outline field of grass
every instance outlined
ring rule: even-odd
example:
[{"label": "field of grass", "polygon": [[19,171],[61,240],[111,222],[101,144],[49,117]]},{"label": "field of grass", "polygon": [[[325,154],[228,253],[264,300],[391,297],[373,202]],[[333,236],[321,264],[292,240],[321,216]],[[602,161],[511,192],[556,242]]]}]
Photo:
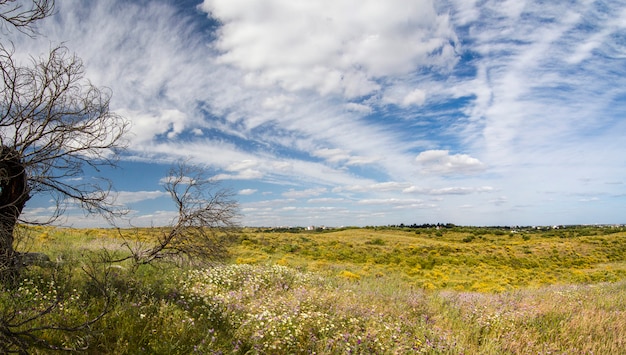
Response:
[{"label": "field of grass", "polygon": [[[113,230],[79,230],[30,227],[22,245],[30,251],[43,251],[59,262],[56,268],[31,266],[18,287],[2,293],[0,317],[25,320],[53,302],[55,306],[42,318],[22,324],[23,329],[53,324],[59,329],[42,329],[35,332],[41,338],[64,347],[79,348],[88,345],[86,353],[147,354],[414,354],[621,354],[626,347],[626,232],[619,228],[580,227],[555,230],[472,228],[424,229],[394,228],[355,228],[325,231],[245,229],[233,236],[230,246],[231,261],[211,267],[178,267],[165,263],[135,269],[126,264],[112,266],[98,263],[105,255],[125,253],[119,233]],[[121,231],[129,239],[149,242],[154,229]],[[109,312],[85,329],[68,329],[70,324],[95,317],[105,308]],[[109,292],[103,297],[103,284]]]},{"label": "field of grass", "polygon": [[511,230],[468,228],[437,229],[391,229],[387,228],[351,229],[323,232],[263,232],[259,230],[249,230],[242,234],[239,245],[232,248],[237,263],[288,265],[301,269],[356,279],[388,276],[401,279],[410,287],[428,289],[452,289],[460,291],[498,292],[545,285],[615,281],[626,278],[626,233],[619,229],[581,228],[559,230]]}]

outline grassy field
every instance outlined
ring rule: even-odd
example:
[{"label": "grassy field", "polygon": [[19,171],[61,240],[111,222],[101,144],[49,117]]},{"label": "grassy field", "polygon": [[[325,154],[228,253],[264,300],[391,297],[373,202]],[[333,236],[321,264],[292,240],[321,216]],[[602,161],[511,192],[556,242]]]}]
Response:
[{"label": "grassy field", "polygon": [[[23,324],[24,329],[53,324],[60,328],[97,315],[108,303],[106,316],[82,330],[43,329],[35,333],[47,341],[67,347],[89,346],[86,353],[147,354],[357,354],[625,354],[626,324],[626,232],[620,228],[582,227],[553,230],[477,228],[412,229],[408,228],[354,228],[325,231],[245,229],[233,236],[230,246],[231,261],[210,268],[180,267],[165,263],[133,269],[127,264],[108,266],[98,262],[105,255],[124,255],[123,240],[117,231],[101,229],[81,230],[34,227],[28,229],[22,245],[30,251],[43,251],[59,262],[57,268],[32,266],[25,274],[18,288],[2,293],[0,315],[26,318],[49,306],[52,298],[58,301],[45,317]],[[155,229],[121,231],[127,240],[149,242]],[[105,280],[109,298],[104,299],[98,274]]]},{"label": "grassy field", "polygon": [[321,233],[301,232],[297,233],[248,231],[241,236],[240,244],[233,248],[236,263],[259,264],[269,263],[295,267],[299,269],[356,279],[387,276],[400,279],[409,287],[427,289],[452,289],[460,291],[498,292],[552,284],[584,283],[621,280],[626,276],[626,234],[609,229],[536,230],[516,231],[458,228],[446,230],[373,229],[351,229]]}]

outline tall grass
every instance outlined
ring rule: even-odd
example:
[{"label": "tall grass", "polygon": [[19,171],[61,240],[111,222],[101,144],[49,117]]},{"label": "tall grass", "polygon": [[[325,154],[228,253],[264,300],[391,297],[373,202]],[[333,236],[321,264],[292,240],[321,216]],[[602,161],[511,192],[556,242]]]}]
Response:
[{"label": "tall grass", "polygon": [[[458,231],[424,236],[409,231],[360,229],[319,234],[244,231],[231,247],[234,262],[209,268],[178,268],[168,264],[158,264],[133,271],[123,265],[109,270],[110,309],[107,315],[82,332],[42,332],[37,334],[49,341],[76,347],[89,344],[88,353],[142,354],[415,354],[621,354],[626,346],[626,283],[623,276],[624,235],[618,234],[570,236],[533,234],[526,239],[516,235],[482,234],[469,241],[462,241],[472,234]],[[63,290],[68,297],[43,322],[51,323],[83,319],[97,313],[103,302],[90,279],[80,276],[85,257],[98,255],[100,247],[119,245],[118,234],[105,230],[87,233],[83,231],[49,230],[45,239],[38,229],[31,246],[34,251],[41,247],[59,259],[76,257],[64,273],[70,277],[56,277],[50,269],[33,267],[25,274],[19,299],[8,293],[2,293],[0,315],[9,308],[28,310],[48,304],[43,299]],[[597,276],[576,280],[577,274]],[[520,263],[500,269],[516,259]],[[426,267],[417,268],[423,258]]]}]

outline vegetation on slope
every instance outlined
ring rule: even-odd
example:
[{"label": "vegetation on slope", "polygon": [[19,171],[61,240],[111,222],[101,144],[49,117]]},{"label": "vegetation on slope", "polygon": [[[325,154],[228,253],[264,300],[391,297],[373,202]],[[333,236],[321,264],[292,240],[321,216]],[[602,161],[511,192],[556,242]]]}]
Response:
[{"label": "vegetation on slope", "polygon": [[529,229],[520,231],[480,228],[422,229],[416,230],[399,228],[349,229],[336,231],[291,233],[249,230],[242,234],[238,245],[232,248],[238,263],[275,263],[294,266],[317,272],[344,273],[355,278],[379,277],[387,274],[403,279],[409,286],[428,289],[450,289],[472,291],[501,291],[559,283],[580,283],[614,281],[626,278],[626,233],[616,228],[578,228],[546,230]]},{"label": "vegetation on slope", "polygon": [[[126,266],[98,268],[103,246],[111,253],[124,253],[118,231],[31,228],[30,250],[45,250],[60,262],[53,267],[30,266],[15,294],[2,293],[0,313],[5,315],[18,308],[14,319],[22,319],[64,294],[41,322],[62,325],[72,321],[95,318],[105,305],[109,311],[90,327],[68,332],[45,329],[38,333],[43,339],[69,347],[87,346],[86,353],[147,354],[218,354],[222,353],[281,354],[369,354],[420,353],[433,354],[620,353],[626,344],[626,285],[624,269],[624,232],[598,228],[592,233],[571,231],[528,231],[520,233],[456,229],[440,230],[364,229],[291,233],[245,229],[229,246],[233,262],[212,267],[177,267],[163,262],[133,270]],[[151,229],[123,232],[149,242]],[[102,297],[100,279],[106,281],[108,299]],[[85,264],[74,260],[93,260]],[[36,327],[32,322],[24,326]]]}]

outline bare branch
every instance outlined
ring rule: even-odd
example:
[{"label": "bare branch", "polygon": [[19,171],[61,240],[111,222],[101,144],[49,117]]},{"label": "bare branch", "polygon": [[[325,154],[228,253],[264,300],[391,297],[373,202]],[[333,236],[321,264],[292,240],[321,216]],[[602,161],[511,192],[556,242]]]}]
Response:
[{"label": "bare branch", "polygon": [[54,11],[55,5],[54,0],[36,0],[26,1],[14,0],[0,0],[0,23],[8,29],[12,27],[23,33],[30,35],[36,34],[34,27],[34,23],[52,15]]},{"label": "bare branch", "polygon": [[[109,181],[103,180],[104,184],[93,183],[78,185],[70,184],[71,178],[83,175],[83,167],[88,166],[97,170],[101,165],[113,166],[116,162],[116,153],[127,145],[122,136],[128,131],[129,123],[121,117],[109,111],[110,92],[96,88],[83,80],[82,62],[63,46],[52,49],[48,57],[32,61],[32,66],[20,67],[10,60],[0,61],[0,69],[4,79],[0,84],[0,100],[6,104],[2,106],[0,117],[0,143],[18,152],[28,176],[29,193],[49,193],[58,197],[57,202],[69,199],[77,202],[88,212],[102,212],[111,216],[115,211],[108,202]],[[11,53],[0,47],[0,58],[11,58]]]},{"label": "bare branch", "polygon": [[[91,179],[86,183],[74,178],[82,177],[87,169],[98,172],[102,166],[116,166],[118,153],[126,147],[124,136],[129,128],[129,122],[122,117],[110,111],[111,91],[105,88],[98,88],[85,79],[82,61],[63,46],[52,47],[47,56],[32,59],[24,65],[14,59],[13,45],[8,47],[0,41],[0,280],[16,266],[11,263],[14,255],[12,234],[16,223],[20,221],[27,222],[20,216],[25,204],[33,194],[49,194],[56,203],[56,210],[51,213],[49,223],[58,217],[65,209],[68,204],[77,204],[88,213],[99,213],[108,218],[113,218],[126,212],[113,203],[110,197],[111,183],[106,179]],[[34,34],[34,23],[50,15],[54,9],[54,0],[0,0],[0,26],[15,27],[22,32]]]},{"label": "bare branch", "polygon": [[[83,268],[92,286],[103,295],[104,305],[99,313],[81,322],[68,323],[53,316],[60,311],[68,291],[57,287],[63,280],[53,279],[55,297],[48,303],[39,304],[35,307],[25,307],[20,301],[19,285],[20,254],[14,250],[14,232],[24,207],[33,194],[50,194],[56,200],[56,211],[51,215],[51,220],[60,215],[68,203],[77,203],[88,213],[100,213],[107,217],[113,217],[122,212],[110,198],[111,184],[107,179],[93,180],[88,183],[77,182],[74,178],[83,176],[87,168],[97,171],[104,166],[115,166],[118,152],[127,146],[123,136],[128,131],[129,122],[109,110],[111,91],[105,88],[98,88],[85,79],[82,61],[63,46],[53,47],[46,57],[32,58],[25,65],[14,59],[13,43],[0,43],[0,285],[4,302],[0,308],[0,353],[16,353],[25,354],[33,347],[45,350],[64,351],[86,350],[79,345],[75,348],[45,340],[50,332],[89,332],[91,325],[100,320],[110,309],[111,291],[109,277],[110,256],[106,255],[102,260],[91,263],[92,267]],[[36,22],[52,15],[55,7],[55,0],[0,0],[0,34],[15,30],[32,37],[37,36]],[[12,309],[4,303],[12,303]]]},{"label": "bare branch", "polygon": [[[104,302],[97,314],[72,324],[64,324],[57,321],[49,322],[50,316],[57,312],[62,312],[62,305],[70,293],[70,274],[62,277],[57,268],[52,279],[56,296],[42,309],[7,309],[6,304],[0,316],[0,352],[26,354],[30,348],[35,348],[58,351],[70,351],[87,350],[86,346],[74,347],[53,343],[45,339],[42,335],[49,331],[72,333],[84,331],[88,332],[91,326],[102,319],[111,310],[111,288],[108,284],[111,279],[108,258],[105,254],[100,261],[95,261],[88,267],[83,267],[83,270],[91,282],[100,293]],[[19,300],[19,290],[4,290],[13,293]],[[17,305],[21,304],[18,300]]]},{"label": "bare branch", "polygon": [[177,208],[178,214],[170,227],[162,228],[155,245],[149,249],[133,250],[132,256],[136,264],[148,264],[157,259],[184,259],[190,261],[215,261],[224,259],[227,255],[226,240],[229,234],[238,227],[237,221],[239,216],[238,204],[232,191],[221,187],[218,182],[205,178],[203,170],[195,166],[190,166],[185,163],[180,163],[169,171],[164,188],[170,195]]}]

